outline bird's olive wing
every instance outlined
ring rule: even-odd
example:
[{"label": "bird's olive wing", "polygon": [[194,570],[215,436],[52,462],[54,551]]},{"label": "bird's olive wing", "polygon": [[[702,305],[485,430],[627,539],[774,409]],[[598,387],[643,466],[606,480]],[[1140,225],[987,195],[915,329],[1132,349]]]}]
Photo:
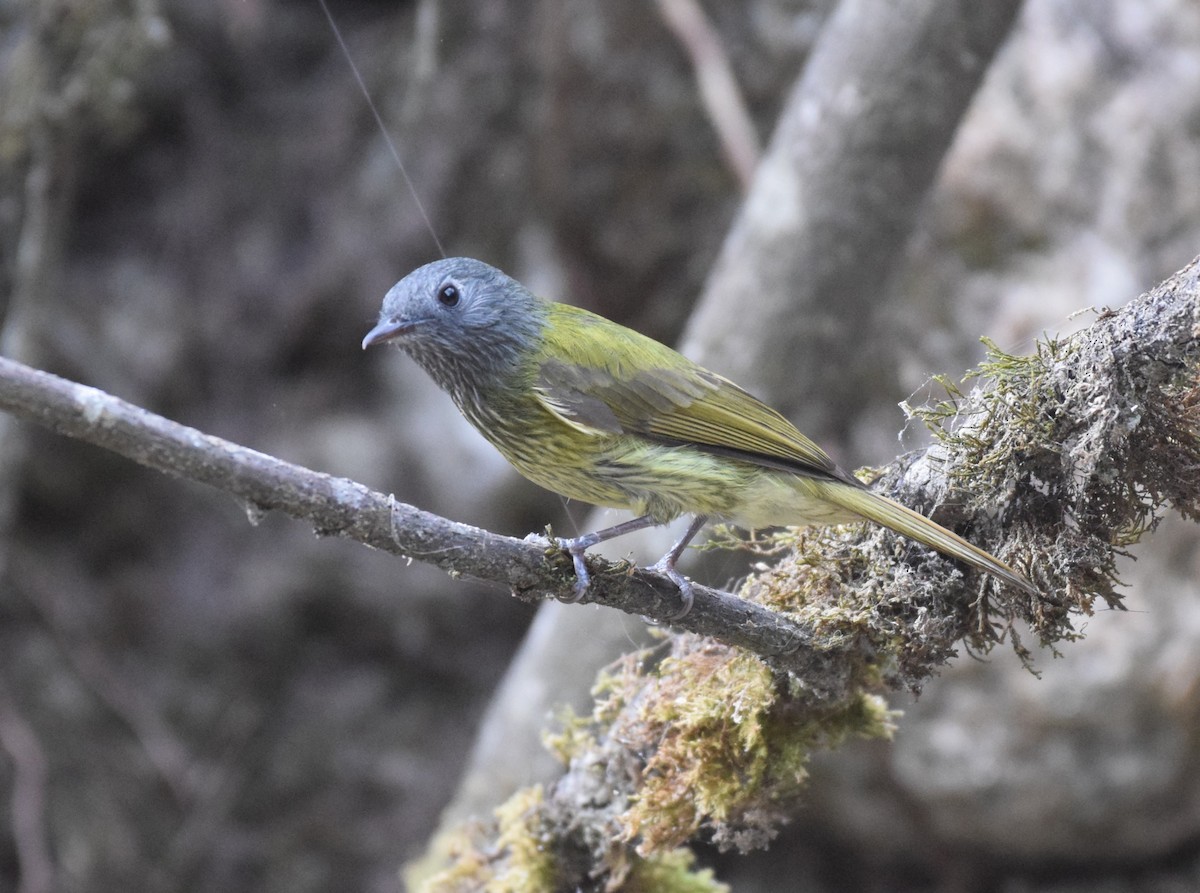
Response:
[{"label": "bird's olive wing", "polygon": [[665,443],[695,446],[705,450],[799,473],[845,479],[845,473],[817,446],[777,412],[725,378],[700,367],[669,348],[634,331],[578,309],[559,305],[566,318],[555,317],[538,360],[535,389],[539,399],[553,414],[582,432],[597,435],[636,434]]}]

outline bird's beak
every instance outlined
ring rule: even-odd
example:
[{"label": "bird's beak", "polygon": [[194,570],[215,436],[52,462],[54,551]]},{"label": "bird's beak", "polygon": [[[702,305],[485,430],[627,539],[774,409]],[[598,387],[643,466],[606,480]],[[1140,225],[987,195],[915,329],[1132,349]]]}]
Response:
[{"label": "bird's beak", "polygon": [[385,343],[403,336],[412,331],[416,326],[418,321],[389,319],[382,321],[369,331],[362,342],[362,349],[366,349],[375,344]]}]

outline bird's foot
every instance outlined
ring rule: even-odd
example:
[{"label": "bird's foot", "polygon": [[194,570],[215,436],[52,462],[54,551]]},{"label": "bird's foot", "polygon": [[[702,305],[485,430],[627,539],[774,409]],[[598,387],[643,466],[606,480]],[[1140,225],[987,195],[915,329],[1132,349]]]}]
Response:
[{"label": "bird's foot", "polygon": [[599,542],[595,534],[588,534],[583,536],[572,538],[554,538],[554,543],[571,557],[576,577],[571,596],[561,598],[560,601],[570,604],[579,602],[587,591],[590,584],[590,574],[585,563],[585,554],[587,549]]},{"label": "bird's foot", "polygon": [[694,599],[693,583],[676,570],[672,554],[668,554],[648,569],[665,576],[678,586],[681,600],[681,606],[679,610],[667,618],[667,622],[673,622],[681,619],[689,614],[692,608]]}]

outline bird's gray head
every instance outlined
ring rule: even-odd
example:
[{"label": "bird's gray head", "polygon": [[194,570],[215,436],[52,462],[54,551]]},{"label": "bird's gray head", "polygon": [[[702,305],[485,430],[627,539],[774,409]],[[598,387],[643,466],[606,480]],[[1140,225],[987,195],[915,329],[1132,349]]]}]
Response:
[{"label": "bird's gray head", "polygon": [[464,389],[476,390],[485,385],[497,383],[519,368],[522,358],[538,345],[545,316],[545,303],[500,270],[471,258],[450,258],[433,262],[411,272],[388,291],[383,302],[378,323],[364,338],[362,347],[391,341],[406,351],[443,387],[458,398]]}]

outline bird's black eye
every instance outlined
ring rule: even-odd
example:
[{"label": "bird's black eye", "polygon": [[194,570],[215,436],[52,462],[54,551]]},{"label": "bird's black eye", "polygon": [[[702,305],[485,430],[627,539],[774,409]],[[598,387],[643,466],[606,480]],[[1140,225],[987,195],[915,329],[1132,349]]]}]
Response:
[{"label": "bird's black eye", "polygon": [[454,283],[448,283],[441,286],[437,293],[437,298],[440,303],[447,307],[455,307],[459,302],[461,297],[459,289]]}]

